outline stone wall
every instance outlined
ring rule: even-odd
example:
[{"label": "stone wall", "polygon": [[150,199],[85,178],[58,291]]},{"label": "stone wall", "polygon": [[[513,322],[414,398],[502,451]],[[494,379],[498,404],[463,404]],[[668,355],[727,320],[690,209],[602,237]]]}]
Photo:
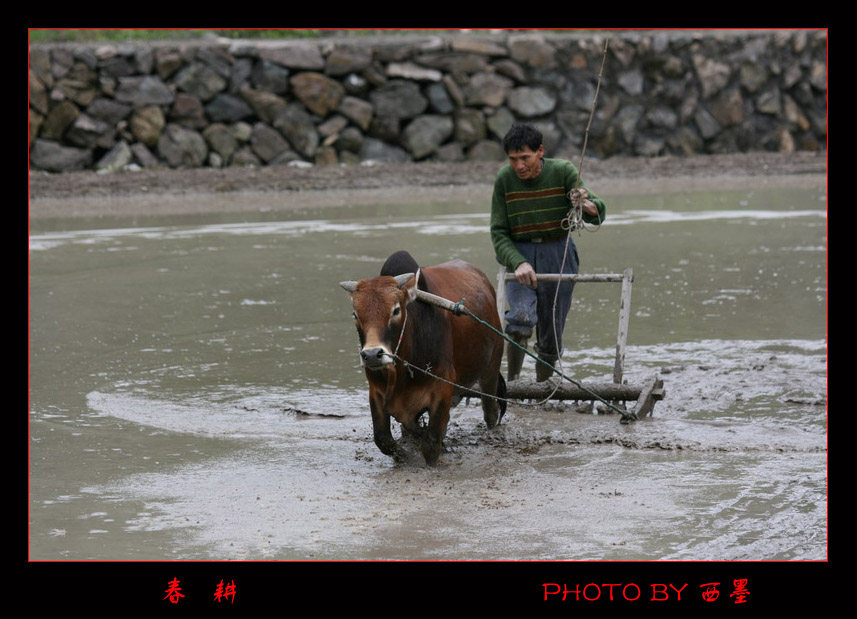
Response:
[{"label": "stone wall", "polygon": [[[285,42],[241,41],[105,44],[32,44],[29,49],[29,132],[31,169],[56,172],[83,169],[113,170],[129,166],[197,166],[353,164],[369,161],[448,161],[505,159],[499,141],[513,121],[526,120],[542,129],[548,153],[570,156],[581,151],[602,61],[605,34],[536,32],[476,33],[448,36],[420,35],[302,40]],[[586,149],[587,155],[606,157],[614,155],[645,156],[826,148],[827,31],[723,31],[611,32],[607,57]]]}]

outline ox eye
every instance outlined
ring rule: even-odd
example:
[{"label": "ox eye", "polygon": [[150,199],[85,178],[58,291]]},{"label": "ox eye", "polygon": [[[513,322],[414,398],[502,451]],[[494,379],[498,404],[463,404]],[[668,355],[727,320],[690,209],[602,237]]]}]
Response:
[{"label": "ox eye", "polygon": [[394,307],[392,312],[392,316],[395,317],[399,316],[401,312],[401,310],[400,306],[395,306],[397,307]]}]

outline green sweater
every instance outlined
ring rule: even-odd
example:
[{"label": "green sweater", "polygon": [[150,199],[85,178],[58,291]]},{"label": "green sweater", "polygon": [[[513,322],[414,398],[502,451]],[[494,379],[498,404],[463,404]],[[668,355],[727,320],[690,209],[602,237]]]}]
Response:
[{"label": "green sweater", "polygon": [[[515,247],[514,241],[525,241],[535,238],[547,238],[564,236],[568,232],[561,227],[562,219],[567,216],[571,207],[568,194],[575,186],[579,177],[576,167],[568,160],[545,158],[542,172],[534,179],[520,180],[510,166],[505,166],[498,172],[494,185],[490,226],[492,241],[498,262],[511,271],[526,260]],[[599,217],[583,214],[583,221],[594,225],[603,222],[606,215],[606,207],[603,201],[587,189],[589,199],[597,206]],[[585,188],[585,184],[580,181],[580,188]]]}]

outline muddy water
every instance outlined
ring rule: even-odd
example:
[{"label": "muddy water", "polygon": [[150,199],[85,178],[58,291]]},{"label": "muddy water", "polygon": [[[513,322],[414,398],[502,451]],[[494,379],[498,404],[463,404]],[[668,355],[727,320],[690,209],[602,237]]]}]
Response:
[{"label": "muddy water", "polygon": [[[494,277],[497,271],[488,242],[486,204],[347,207],[273,215],[31,222],[29,336],[29,557],[33,560],[384,560],[388,559],[583,560],[815,560],[827,558],[826,202],[821,188],[612,197],[609,223],[577,237],[584,273],[635,271],[626,377],[634,383],[660,373],[668,395],[645,421],[621,426],[616,415],[579,413],[570,404],[512,405],[500,429],[486,431],[477,402],[455,408],[440,466],[426,469],[418,459],[396,465],[374,447],[347,296],[337,282],[376,274],[387,254],[406,247],[425,265],[456,257],[473,262]],[[620,290],[614,283],[579,285],[566,338],[565,369],[580,381],[611,379]]]}]

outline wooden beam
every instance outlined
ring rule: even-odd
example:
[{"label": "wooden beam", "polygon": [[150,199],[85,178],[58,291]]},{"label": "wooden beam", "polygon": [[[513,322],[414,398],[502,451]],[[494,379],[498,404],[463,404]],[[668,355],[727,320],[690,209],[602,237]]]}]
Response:
[{"label": "wooden beam", "polygon": [[616,351],[614,366],[613,379],[615,383],[622,383],[624,379],[624,365],[627,343],[628,332],[630,316],[631,298],[631,293],[633,278],[633,272],[630,267],[625,269],[622,280],[622,289],[620,301],[619,318]]},{"label": "wooden beam", "polygon": [[595,400],[599,398],[609,401],[637,401],[643,390],[642,386],[625,384],[607,383],[583,383],[579,386],[563,380],[558,386],[551,381],[541,382],[523,381],[519,380],[506,383],[507,397],[511,399],[543,399],[549,397],[553,400]]}]

